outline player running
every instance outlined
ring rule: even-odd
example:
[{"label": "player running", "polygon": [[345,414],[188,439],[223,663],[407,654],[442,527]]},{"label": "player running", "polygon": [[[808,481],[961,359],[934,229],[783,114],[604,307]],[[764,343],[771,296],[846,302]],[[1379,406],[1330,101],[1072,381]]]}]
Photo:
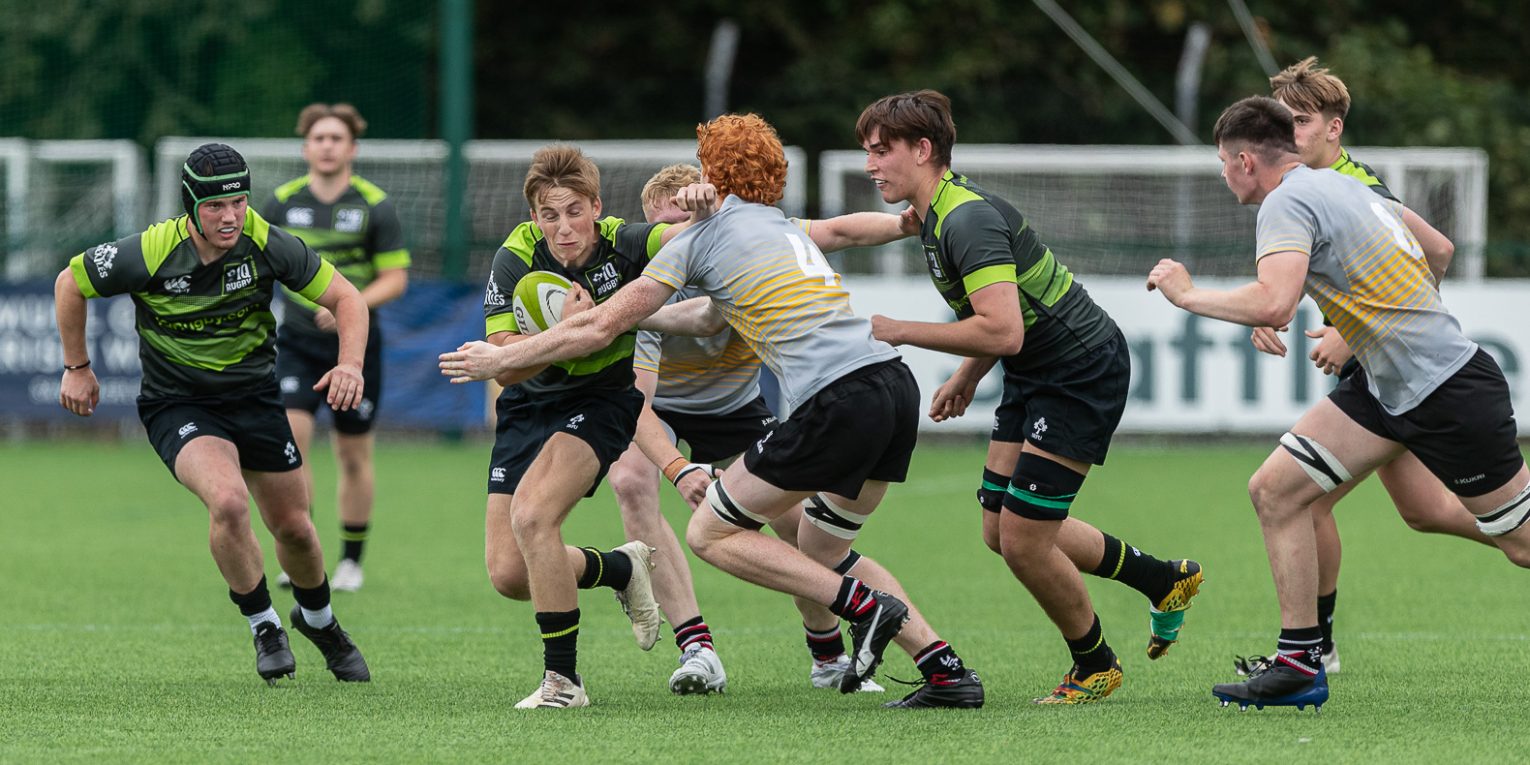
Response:
[{"label": "player running", "polygon": [[895,345],[907,344],[967,357],[951,378],[934,393],[929,416],[937,422],[964,414],[981,379],[1002,359],[1005,395],[996,415],[978,501],[983,510],[983,541],[1004,560],[1061,631],[1075,664],[1052,694],[1034,701],[1045,704],[1077,704],[1101,701],[1123,683],[1120,662],[1106,641],[1079,571],[1118,580],[1142,593],[1149,600],[1151,632],[1146,654],[1156,660],[1177,640],[1185,614],[1203,581],[1200,565],[1192,560],[1160,560],[1073,517],[1069,510],[1092,465],[1102,464],[1126,403],[1131,361],[1125,339],[1109,315],[1095,303],[1013,206],[950,170],[956,132],[948,98],[932,89],[884,97],[864,109],[855,133],[867,153],[866,170],[887,203],[909,202],[922,220],[921,239],[932,282],[959,319],[952,323],[927,323],[872,317],[876,337]]},{"label": "player running", "polygon": [[1172,304],[1202,316],[1254,326],[1285,326],[1292,319],[1303,292],[1312,297],[1362,364],[1296,423],[1249,481],[1249,492],[1260,521],[1279,600],[1282,624],[1275,657],[1244,682],[1215,685],[1212,693],[1225,704],[1319,706],[1329,697],[1317,611],[1318,561],[1310,504],[1344,483],[1410,450],[1475,515],[1478,528],[1519,565],[1530,561],[1530,476],[1518,447],[1507,383],[1493,358],[1465,336],[1441,302],[1425,251],[1404,222],[1402,205],[1378,197],[1353,177],[1304,165],[1296,149],[1292,113],[1274,99],[1251,96],[1224,110],[1213,129],[1225,181],[1241,204],[1259,204],[1256,250],[1258,280],[1229,291],[1196,288],[1183,265],[1165,258],[1149,274],[1146,287],[1159,290]]},{"label": "player running", "polygon": [[[1314,169],[1329,168],[1359,180],[1380,197],[1401,203],[1370,167],[1354,159],[1341,144],[1350,98],[1344,82],[1316,64],[1316,57],[1309,57],[1271,77],[1272,95],[1293,113],[1296,146],[1303,163]],[[1470,512],[1411,452],[1404,452],[1375,470],[1398,512],[1410,527],[1420,531],[1449,534],[1492,546],[1492,541],[1478,529]],[[1360,474],[1312,504],[1319,563],[1318,616],[1323,635],[1323,663],[1328,674],[1338,673],[1342,664],[1332,635],[1342,548],[1332,508],[1367,476]],[[1329,325],[1306,333],[1319,342],[1309,356],[1324,372],[1346,378],[1360,367],[1341,335]],[[1402,220],[1423,248],[1437,282],[1442,279],[1454,253],[1454,245],[1413,211],[1403,207]],[[1252,337],[1254,346],[1264,352],[1283,357],[1287,348],[1272,328],[1255,328]],[[1263,657],[1240,661],[1240,669],[1245,673]]]},{"label": "player running", "polygon": [[241,154],[226,145],[211,142],[193,150],[181,169],[183,215],[155,224],[142,233],[94,247],[74,257],[55,283],[56,309],[65,366],[59,403],[78,416],[91,416],[100,394],[86,354],[86,299],[129,293],[135,305],[143,375],[137,407],[151,443],[173,476],[206,505],[210,520],[209,543],[213,557],[252,633],[258,674],[270,683],[295,673],[295,660],[268,591],[261,548],[250,527],[249,504],[252,496],[274,541],[278,560],[291,575],[296,605],[288,616],[290,623],[318,647],[337,680],[364,681],[371,679],[365,659],[334,617],[320,543],[308,513],[308,491],[300,470],[302,459],[283,414],[274,373],[276,321],[269,307],[277,283],[332,312],[338,330],[338,361],[312,385],[338,413],[353,409],[364,396],[363,362],[368,322],[366,306],[353,286],[305,244],[247,209],[252,177]]}]

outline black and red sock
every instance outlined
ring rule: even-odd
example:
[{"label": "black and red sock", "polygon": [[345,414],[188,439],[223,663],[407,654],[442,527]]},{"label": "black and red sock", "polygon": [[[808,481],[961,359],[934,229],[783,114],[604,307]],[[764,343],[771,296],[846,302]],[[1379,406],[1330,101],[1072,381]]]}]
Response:
[{"label": "black and red sock", "polygon": [[694,618],[674,627],[675,641],[679,650],[683,653],[693,645],[698,645],[708,648],[713,648],[713,639],[708,627],[702,617],[699,615]]}]

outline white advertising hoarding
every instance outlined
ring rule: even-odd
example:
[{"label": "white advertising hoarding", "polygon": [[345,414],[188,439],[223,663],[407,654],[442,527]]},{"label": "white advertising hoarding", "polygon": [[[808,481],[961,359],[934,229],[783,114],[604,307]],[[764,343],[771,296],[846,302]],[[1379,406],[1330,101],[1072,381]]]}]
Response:
[{"label": "white advertising hoarding", "polygon": [[[1300,331],[1321,326],[1322,318],[1315,305],[1305,298],[1291,327],[1282,337],[1289,349],[1284,359],[1256,352],[1249,343],[1249,328],[1191,315],[1168,304],[1160,294],[1147,292],[1142,279],[1080,278],[1090,295],[1113,316],[1130,344],[1133,368],[1130,395],[1120,431],[1140,433],[1185,433],[1212,432],[1282,433],[1315,401],[1328,393],[1336,379],[1318,370],[1307,357],[1315,343]],[[1487,349],[1504,369],[1517,405],[1530,400],[1523,364],[1530,355],[1530,324],[1525,320],[1530,281],[1505,280],[1471,284],[1446,283],[1442,294],[1449,309],[1459,319],[1466,334]],[[855,313],[924,321],[950,321],[953,315],[927,280],[847,277]],[[938,424],[925,419],[922,426],[929,432],[987,432],[1002,391],[998,367],[979,388],[976,401],[963,418]],[[907,346],[901,350],[919,382],[924,403],[957,367],[960,358]],[[1234,287],[1242,281],[1197,280],[1199,286]],[[1521,435],[1530,435],[1530,414],[1521,413],[1517,423]]]}]

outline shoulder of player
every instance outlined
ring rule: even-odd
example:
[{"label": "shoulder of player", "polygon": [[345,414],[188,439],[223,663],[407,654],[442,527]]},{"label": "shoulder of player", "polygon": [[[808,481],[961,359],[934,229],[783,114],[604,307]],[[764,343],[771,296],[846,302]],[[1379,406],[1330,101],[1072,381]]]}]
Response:
[{"label": "shoulder of player", "polygon": [[305,175],[286,182],[277,187],[273,192],[273,196],[277,202],[285,204],[301,191],[307,189],[311,178],[307,175]]},{"label": "shoulder of player", "polygon": [[262,216],[251,209],[247,214],[243,233],[259,251],[275,256],[300,255],[310,247],[297,236],[277,226],[272,225]]},{"label": "shoulder of player", "polygon": [[933,233],[937,240],[943,240],[951,231],[964,232],[972,228],[1007,227],[1004,216],[995,203],[985,192],[964,185],[946,184],[931,206],[936,221]]},{"label": "shoulder of player", "polygon": [[358,175],[352,174],[350,180],[350,187],[357,192],[369,206],[377,206],[386,200],[388,196],[384,190],[370,181]]},{"label": "shoulder of player", "polygon": [[528,221],[517,225],[502,243],[500,249],[496,254],[496,260],[503,253],[515,256],[524,262],[527,266],[531,265],[537,246],[541,243],[543,238],[540,229],[532,222]]}]

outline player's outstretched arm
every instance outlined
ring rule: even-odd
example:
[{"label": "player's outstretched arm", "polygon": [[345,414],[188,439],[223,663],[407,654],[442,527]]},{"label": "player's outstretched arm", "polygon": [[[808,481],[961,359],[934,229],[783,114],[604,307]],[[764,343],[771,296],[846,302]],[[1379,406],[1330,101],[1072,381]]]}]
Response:
[{"label": "player's outstretched arm", "polygon": [[456,350],[439,355],[439,368],[454,384],[493,378],[510,371],[581,357],[607,346],[619,335],[635,327],[639,321],[660,309],[674,293],[673,289],[650,278],[643,278],[623,287],[603,304],[564,319],[544,332],[501,348],[479,341],[465,343]]},{"label": "player's outstretched arm", "polygon": [[710,298],[704,297],[697,297],[664,306],[652,315],[638,322],[638,329],[666,334],[691,337],[710,337],[722,331],[727,325],[720,312],[715,309]]},{"label": "player's outstretched arm", "polygon": [[348,411],[360,403],[364,390],[362,369],[369,329],[369,316],[366,304],[354,286],[337,272],[328,286],[315,302],[335,315],[339,337],[339,352],[336,366],[324,375],[312,388],[316,391],[328,390],[327,403],[336,411]]},{"label": "player's outstretched arm", "polygon": [[89,364],[86,341],[86,299],[69,268],[64,268],[55,281],[55,311],[63,352],[62,357],[65,368],[61,382],[59,402],[63,408],[79,416],[90,416],[99,402],[99,384]]},{"label": "player's outstretched arm", "polygon": [[884,244],[919,233],[921,223],[911,205],[898,215],[874,212],[856,212],[825,219],[811,221],[808,231],[810,237],[820,250],[827,253],[854,247],[870,247]]},{"label": "player's outstretched arm", "polygon": [[1402,220],[1409,230],[1419,242],[1437,285],[1441,282],[1453,259],[1455,248],[1450,239],[1436,229],[1410,208],[1403,207]]},{"label": "player's outstretched arm", "polygon": [[1171,259],[1163,259],[1150,272],[1145,286],[1150,291],[1159,290],[1171,304],[1199,315],[1254,327],[1282,327],[1291,324],[1301,297],[1309,259],[1306,254],[1298,251],[1280,251],[1264,256],[1258,261],[1258,280],[1227,291],[1203,289],[1195,286],[1183,264]]}]

